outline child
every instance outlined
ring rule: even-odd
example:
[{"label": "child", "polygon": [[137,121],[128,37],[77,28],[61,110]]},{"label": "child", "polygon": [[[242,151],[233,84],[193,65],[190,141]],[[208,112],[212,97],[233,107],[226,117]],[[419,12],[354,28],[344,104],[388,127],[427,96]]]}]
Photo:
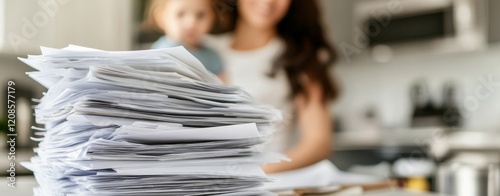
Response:
[{"label": "child", "polygon": [[166,35],[159,38],[152,46],[152,48],[162,48],[182,45],[204,64],[207,69],[218,76],[223,81],[225,81],[224,70],[221,60],[215,51],[201,44],[203,37],[211,30],[216,18],[216,14],[212,4],[213,0],[153,0],[150,5],[146,21],[146,25],[154,27],[162,32]]}]

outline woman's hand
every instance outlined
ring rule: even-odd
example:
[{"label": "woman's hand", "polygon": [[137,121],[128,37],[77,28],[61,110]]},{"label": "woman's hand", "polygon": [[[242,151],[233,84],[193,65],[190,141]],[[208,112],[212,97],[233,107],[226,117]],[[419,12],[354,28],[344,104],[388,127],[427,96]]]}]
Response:
[{"label": "woman's hand", "polygon": [[308,166],[320,161],[330,156],[333,138],[332,121],[329,104],[324,102],[322,99],[322,90],[320,85],[307,79],[306,86],[308,94],[307,99],[304,95],[298,96],[294,99],[294,105],[298,120],[298,127],[300,131],[300,139],[297,145],[286,153],[288,157],[292,159],[292,162],[284,162],[269,164],[262,167],[266,173],[273,173],[296,169]]}]

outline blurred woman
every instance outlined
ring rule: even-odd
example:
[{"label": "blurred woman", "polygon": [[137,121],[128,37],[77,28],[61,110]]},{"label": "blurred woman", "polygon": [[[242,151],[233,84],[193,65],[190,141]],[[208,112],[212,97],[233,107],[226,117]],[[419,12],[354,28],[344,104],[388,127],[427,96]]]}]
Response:
[{"label": "blurred woman", "polygon": [[217,50],[226,66],[226,76],[229,84],[240,86],[262,103],[272,105],[282,110],[285,120],[278,130],[269,146],[270,150],[284,152],[292,161],[266,165],[262,169],[267,173],[273,173],[296,169],[308,166],[320,161],[330,156],[333,137],[332,116],[330,112],[330,103],[338,96],[338,90],[329,74],[329,69],[337,57],[335,51],[324,36],[323,28],[320,23],[320,13],[316,0],[250,0],[224,1],[218,0],[215,5],[221,21],[226,23],[225,34],[214,36],[206,40],[208,45]]}]

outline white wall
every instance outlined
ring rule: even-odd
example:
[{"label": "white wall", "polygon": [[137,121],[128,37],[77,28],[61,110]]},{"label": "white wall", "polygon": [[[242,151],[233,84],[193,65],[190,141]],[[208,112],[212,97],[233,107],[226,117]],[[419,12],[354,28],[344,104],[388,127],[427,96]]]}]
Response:
[{"label": "white wall", "polygon": [[131,48],[134,29],[133,10],[134,0],[128,0],[21,0],[2,0],[2,4],[5,4],[5,12],[0,12],[1,17],[5,18],[4,33],[2,37],[4,42],[1,46],[1,52],[6,53],[29,54],[38,53],[40,45],[52,47],[63,47],[69,44],[74,44],[110,50],[126,50]]},{"label": "white wall", "polygon": [[[488,94],[479,78],[488,78],[491,74],[500,85],[500,45],[495,45],[486,50],[431,56],[424,56],[406,57],[382,64],[367,59],[363,60],[359,59],[350,63],[342,62],[335,69],[335,73],[343,86],[343,94],[341,98],[335,105],[335,112],[345,120],[344,124],[348,130],[358,129],[363,115],[368,107],[375,106],[379,113],[379,117],[385,126],[401,128],[408,127],[412,110],[410,99],[410,87],[416,80],[424,78],[428,81],[433,98],[436,103],[440,104],[442,99],[442,88],[445,82],[453,81],[459,86],[459,104],[463,106],[463,112],[470,114],[465,119],[465,128],[472,130],[500,129],[500,86],[496,85],[492,91],[491,96],[478,96],[476,90],[481,88],[481,94]],[[476,105],[472,100],[478,100]]]},{"label": "white wall", "polygon": [[[423,78],[427,80],[430,86],[434,101],[439,105],[441,101],[442,89],[445,82],[453,81],[459,86],[459,104],[464,105],[465,98],[474,99],[475,89],[483,87],[479,81],[479,77],[486,77],[490,74],[495,74],[500,82],[500,44],[485,50],[479,51],[454,53],[435,55],[425,55],[423,51],[404,56],[396,56],[392,61],[385,63],[379,63],[372,60],[367,50],[360,54],[354,55],[351,62],[347,62],[340,51],[338,51],[342,59],[336,66],[334,74],[342,84],[343,92],[341,99],[337,101],[334,107],[335,114],[342,119],[347,130],[361,129],[363,115],[369,107],[375,107],[384,126],[398,128],[405,128],[409,126],[411,113],[410,90],[412,84],[417,80]],[[323,15],[328,35],[338,49],[340,43],[353,44],[353,9],[355,4],[364,0],[320,0]],[[477,109],[463,109],[470,115],[465,118],[465,128],[474,130],[493,129],[500,130],[500,87],[497,87],[490,97],[484,100],[479,100]]]}]

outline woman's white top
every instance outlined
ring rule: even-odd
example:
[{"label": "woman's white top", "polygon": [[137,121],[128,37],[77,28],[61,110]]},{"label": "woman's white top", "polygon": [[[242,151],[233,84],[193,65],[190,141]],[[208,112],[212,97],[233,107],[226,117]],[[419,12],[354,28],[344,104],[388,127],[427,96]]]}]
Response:
[{"label": "woman's white top", "polygon": [[266,46],[250,51],[240,51],[232,48],[232,34],[224,34],[220,35],[207,37],[206,42],[207,46],[215,50],[220,56],[225,67],[225,75],[227,76],[229,85],[234,85],[240,87],[251,95],[259,102],[263,104],[270,105],[282,111],[283,117],[283,121],[279,124],[271,142],[265,147],[269,150],[279,152],[284,152],[293,146],[295,139],[295,135],[292,131],[292,107],[291,102],[288,98],[290,89],[285,73],[282,69],[274,78],[268,76],[276,59],[282,54],[284,48],[284,44],[280,39],[276,38],[270,41]]}]

